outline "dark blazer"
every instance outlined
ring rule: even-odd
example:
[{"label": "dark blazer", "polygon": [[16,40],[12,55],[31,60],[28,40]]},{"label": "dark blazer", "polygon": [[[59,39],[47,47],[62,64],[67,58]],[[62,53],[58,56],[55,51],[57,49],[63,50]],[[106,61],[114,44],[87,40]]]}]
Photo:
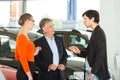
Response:
[{"label": "dark blazer", "polygon": [[[44,35],[43,37],[38,39],[34,41],[35,46],[39,46],[42,47],[42,51],[39,52],[37,56],[35,56],[35,62],[38,67],[40,70],[40,80],[50,80],[51,78],[51,76],[56,76],[52,73],[49,73],[52,71],[48,71],[48,68],[50,64],[53,64],[53,55],[48,43],[47,42],[46,38],[45,37]],[[59,55],[59,64],[64,64],[65,66],[67,59],[67,54],[66,50],[64,46],[63,39],[61,37],[55,36],[53,37],[55,37],[55,41],[58,49]],[[64,71],[57,70],[59,74],[60,78],[59,80],[64,80]]]},{"label": "dark blazer", "polygon": [[82,53],[78,56],[82,56],[86,57],[87,55],[88,62],[91,68],[92,68],[91,72],[96,75],[101,79],[99,80],[103,79],[101,80],[105,80],[109,79],[110,76],[109,75],[107,61],[107,51],[106,47],[107,49],[106,44],[106,39],[105,34],[101,27],[98,25],[94,30],[91,36],[90,40],[88,44],[88,46],[86,50],[87,51],[81,52]]}]

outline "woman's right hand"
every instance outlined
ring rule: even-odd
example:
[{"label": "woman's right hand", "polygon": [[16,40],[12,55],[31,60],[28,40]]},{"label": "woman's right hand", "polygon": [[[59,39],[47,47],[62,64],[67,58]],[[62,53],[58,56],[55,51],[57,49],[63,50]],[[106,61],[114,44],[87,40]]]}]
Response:
[{"label": "woman's right hand", "polygon": [[27,76],[28,76],[28,80],[33,80],[33,78],[31,72],[29,71],[30,72],[26,72]]},{"label": "woman's right hand", "polygon": [[43,49],[39,46],[38,46],[35,48],[34,55],[37,55],[39,52],[40,51]]}]

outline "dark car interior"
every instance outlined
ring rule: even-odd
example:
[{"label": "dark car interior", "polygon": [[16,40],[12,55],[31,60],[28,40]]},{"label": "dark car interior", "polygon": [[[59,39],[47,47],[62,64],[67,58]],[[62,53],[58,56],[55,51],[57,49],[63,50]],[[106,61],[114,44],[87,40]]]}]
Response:
[{"label": "dark car interior", "polygon": [[2,57],[9,57],[11,52],[11,49],[9,45],[9,41],[7,41],[2,44],[0,44],[1,45],[0,52],[2,53],[1,56]]}]

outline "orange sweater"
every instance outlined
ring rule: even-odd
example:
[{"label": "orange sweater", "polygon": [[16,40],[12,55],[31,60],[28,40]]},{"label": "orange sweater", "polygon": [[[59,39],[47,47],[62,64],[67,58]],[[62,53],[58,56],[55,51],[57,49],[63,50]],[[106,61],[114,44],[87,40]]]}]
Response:
[{"label": "orange sweater", "polygon": [[33,43],[31,43],[33,42],[29,40],[24,34],[21,34],[17,36],[16,42],[16,46],[15,59],[19,61],[21,62],[19,63],[21,63],[24,70],[26,72],[30,71],[28,63],[28,61],[30,61],[34,62],[34,49],[35,47]]}]

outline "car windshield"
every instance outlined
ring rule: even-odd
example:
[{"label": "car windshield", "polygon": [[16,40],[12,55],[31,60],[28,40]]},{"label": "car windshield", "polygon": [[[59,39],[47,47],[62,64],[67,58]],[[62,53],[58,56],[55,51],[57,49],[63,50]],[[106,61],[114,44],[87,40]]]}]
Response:
[{"label": "car windshield", "polygon": [[69,36],[70,40],[69,44],[72,45],[78,45],[79,48],[85,47],[87,45],[85,39],[83,39],[83,38],[73,34],[72,34],[70,35]]}]

